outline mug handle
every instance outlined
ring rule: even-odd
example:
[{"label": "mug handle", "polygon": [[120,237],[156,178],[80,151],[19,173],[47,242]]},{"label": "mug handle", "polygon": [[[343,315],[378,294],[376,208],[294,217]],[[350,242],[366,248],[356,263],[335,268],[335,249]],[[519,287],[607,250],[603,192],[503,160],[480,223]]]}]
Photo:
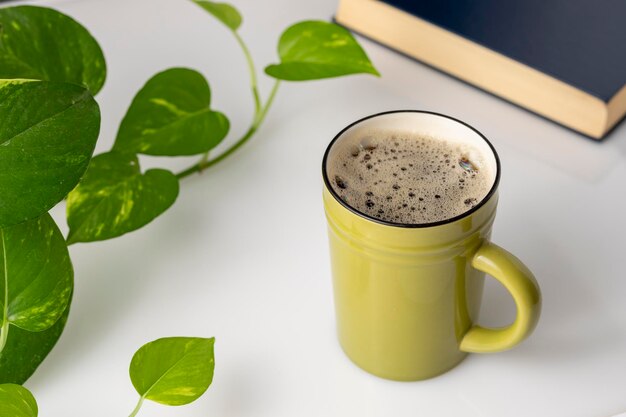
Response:
[{"label": "mug handle", "polygon": [[462,351],[479,353],[496,352],[510,349],[526,338],[534,329],[539,319],[541,308],[541,294],[536,280],[528,268],[516,257],[502,248],[490,242],[484,242],[471,259],[471,266],[492,276],[500,282],[511,294],[515,302],[517,310],[517,316],[512,324],[503,328],[487,328],[476,325],[470,328],[461,341],[460,347]]}]

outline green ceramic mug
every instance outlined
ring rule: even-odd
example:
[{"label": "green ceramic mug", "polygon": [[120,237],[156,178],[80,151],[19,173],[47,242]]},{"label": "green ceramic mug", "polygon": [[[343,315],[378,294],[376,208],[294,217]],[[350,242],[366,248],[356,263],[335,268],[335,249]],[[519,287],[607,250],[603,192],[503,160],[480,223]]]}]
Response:
[{"label": "green ceramic mug", "polygon": [[[325,185],[323,193],[324,205],[328,223],[336,315],[339,341],[348,357],[364,370],[384,378],[408,381],[430,378],[449,370],[465,358],[469,352],[495,352],[512,348],[528,336],[537,324],[541,308],[540,290],[531,272],[512,254],[489,241],[497,204],[500,163],[496,151],[482,134],[465,123],[444,115],[422,111],[393,111],[366,117],[346,127],[330,143],[324,156],[322,171]],[[454,218],[434,223],[414,225],[400,225],[379,220],[359,211],[342,201],[331,187],[326,170],[327,162],[342,139],[368,128],[405,130],[468,143],[479,149],[496,174],[491,189],[484,199],[466,212]],[[517,317],[510,326],[502,328],[485,328],[476,323],[480,308],[485,272],[496,279],[511,293],[517,308]]]}]

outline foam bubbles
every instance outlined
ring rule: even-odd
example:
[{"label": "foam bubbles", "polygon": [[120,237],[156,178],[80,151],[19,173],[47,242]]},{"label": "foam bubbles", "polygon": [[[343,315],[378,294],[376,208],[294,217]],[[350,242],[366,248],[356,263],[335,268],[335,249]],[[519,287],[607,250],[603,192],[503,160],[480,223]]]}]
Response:
[{"label": "foam bubbles", "polygon": [[359,211],[382,220],[406,224],[424,224],[448,219],[464,213],[479,203],[492,187],[494,174],[490,172],[480,152],[469,145],[454,143],[432,137],[394,131],[376,131],[368,134],[347,138],[338,143],[327,164],[327,168],[332,187],[341,198]]}]

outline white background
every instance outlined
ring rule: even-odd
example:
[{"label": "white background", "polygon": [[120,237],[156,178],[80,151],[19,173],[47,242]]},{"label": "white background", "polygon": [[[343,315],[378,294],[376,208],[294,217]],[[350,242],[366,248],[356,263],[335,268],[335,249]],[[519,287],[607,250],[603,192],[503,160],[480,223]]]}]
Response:
[{"label": "white background", "polygon": [[[140,416],[282,417],[379,416],[537,416],[606,417],[626,410],[626,219],[626,126],[622,126],[600,145],[368,41],[361,41],[383,77],[355,76],[332,80],[282,85],[273,108],[257,136],[237,154],[202,175],[184,180],[178,201],[168,212],[140,231],[106,242],[74,245],[70,248],[75,267],[75,293],[70,318],[60,342],[26,385],[38,399],[41,416],[127,416],[138,399],[128,377],[128,365],[135,350],[149,340],[173,335],[216,336],[216,370],[213,384],[204,396],[189,406],[174,408],[146,402]],[[503,163],[500,206],[492,239],[524,260],[537,276],[544,294],[544,313],[534,336],[514,350],[498,354],[474,355],[450,372],[432,380],[413,383],[392,382],[373,377],[354,366],[341,352],[335,337],[325,223],[321,201],[320,161],[325,147],[336,132],[357,118],[380,111],[405,108],[434,110],[460,118],[482,131],[496,146]],[[98,38],[109,64],[106,85],[97,98],[102,110],[102,127],[97,152],[108,150],[132,97],[149,77],[166,67],[185,66],[201,70],[212,86],[214,107],[228,114],[233,127],[224,147],[245,130],[253,112],[244,58],[228,31],[198,7],[186,0],[84,0],[80,1],[43,1],[78,19]],[[241,30],[259,67],[276,60],[276,42],[283,29],[300,19],[330,19],[337,1],[236,1],[245,18]],[[500,326],[514,318],[514,305],[505,291],[491,279],[486,288],[481,323]],[[143,166],[160,165],[180,170],[189,160],[148,159]],[[64,206],[52,211],[65,232]],[[272,81],[261,74],[261,89],[266,96]]]}]

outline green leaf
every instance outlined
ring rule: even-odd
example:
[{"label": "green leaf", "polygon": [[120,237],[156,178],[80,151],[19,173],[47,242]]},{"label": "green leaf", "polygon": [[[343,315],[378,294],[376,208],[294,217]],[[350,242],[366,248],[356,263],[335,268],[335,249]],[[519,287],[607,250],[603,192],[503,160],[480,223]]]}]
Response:
[{"label": "green leaf", "polygon": [[65,197],[67,193],[75,187],[87,167],[98,137],[100,121],[99,107],[87,90],[73,84],[40,81],[0,80],[0,186],[0,227],[11,225],[36,217],[47,211]]},{"label": "green leaf", "polygon": [[0,416],[5,417],[37,417],[38,409],[35,399],[31,393],[25,388],[19,385],[13,384],[2,384],[0,387]]},{"label": "green leaf", "polygon": [[67,219],[70,230],[67,243],[96,241],[113,238],[143,227],[169,208],[176,200],[179,190],[178,178],[169,171],[161,169],[152,169],[142,174],[140,170],[139,163],[136,155],[121,154],[116,152],[109,152],[94,157],[85,175],[78,186],[67,197]]},{"label": "green leaf", "polygon": [[171,337],[159,339],[144,345],[135,354],[132,359],[129,370],[132,383],[141,397],[166,405],[184,405],[192,402],[201,396],[208,388],[212,381],[214,369],[214,338]]},{"label": "green leaf", "polygon": [[55,345],[60,337],[66,324],[70,310],[69,305],[53,326],[46,330],[38,332],[32,332],[15,327],[11,328],[9,337],[5,346],[0,355],[0,383],[11,383],[22,384],[30,378]]},{"label": "green leaf", "polygon": [[267,65],[265,72],[274,78],[291,81],[302,81],[328,78],[360,73],[367,73],[379,76],[379,72],[375,69],[364,51],[349,31],[335,24],[321,21],[304,21],[293,25],[283,32],[279,42],[278,51],[281,60],[280,64]]},{"label": "green leaf", "polygon": [[33,6],[18,6],[0,9],[0,78],[7,79],[20,78],[66,82],[86,86],[94,96],[104,84],[106,74],[106,65],[102,51],[96,41],[85,28],[71,18],[53,9]]},{"label": "green leaf", "polygon": [[195,3],[211,14],[229,28],[235,32],[240,26],[242,22],[242,17],[238,10],[231,5],[226,3],[221,3],[205,0],[191,0]]},{"label": "green leaf", "polygon": [[51,217],[46,213],[40,217],[20,224],[0,229],[0,311],[2,311],[2,335],[5,339],[0,343],[0,347],[4,347],[9,324],[33,332],[43,331],[55,324],[65,310],[73,287],[73,270],[64,238]]},{"label": "green leaf", "polygon": [[196,71],[184,68],[172,68],[157,74],[151,78],[135,96],[120,126],[113,149],[122,152],[172,156],[200,154],[209,151],[222,141],[229,129],[228,119],[223,114],[210,109],[211,92],[208,84],[204,77]]}]

